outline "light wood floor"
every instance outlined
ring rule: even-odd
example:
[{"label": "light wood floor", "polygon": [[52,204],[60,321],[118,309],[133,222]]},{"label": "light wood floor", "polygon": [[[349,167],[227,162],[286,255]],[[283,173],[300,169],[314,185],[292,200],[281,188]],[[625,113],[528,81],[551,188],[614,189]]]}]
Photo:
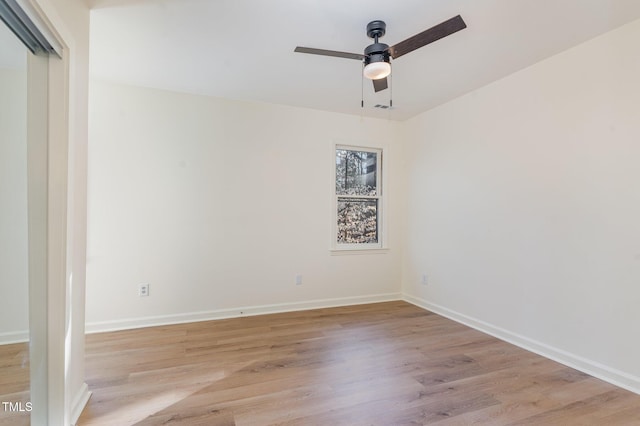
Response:
[{"label": "light wood floor", "polygon": [[79,425],[334,425],[411,425],[428,424],[451,425],[640,425],[640,396],[624,390],[403,302],[385,303],[159,327],[87,336],[87,380],[93,395],[80,420]]},{"label": "light wood floor", "polygon": [[0,426],[29,426],[29,412],[13,412],[5,410],[3,402],[21,403],[22,407],[26,407],[26,403],[30,400],[29,395],[29,355],[27,343],[19,343],[21,344],[0,345]]},{"label": "light wood floor", "polygon": [[437,423],[445,425],[485,424],[586,425],[640,424],[640,396],[636,395],[403,302],[376,304],[179,325],[87,336],[87,381],[94,393],[79,425],[263,425],[280,424],[303,425],[398,425]]}]

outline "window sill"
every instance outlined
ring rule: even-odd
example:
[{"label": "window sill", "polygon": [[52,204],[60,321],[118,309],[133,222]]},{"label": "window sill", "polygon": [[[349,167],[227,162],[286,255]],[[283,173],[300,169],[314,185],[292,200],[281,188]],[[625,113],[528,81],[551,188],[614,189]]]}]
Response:
[{"label": "window sill", "polygon": [[333,256],[352,255],[387,254],[389,252],[389,248],[379,248],[373,249],[331,249],[329,253]]}]

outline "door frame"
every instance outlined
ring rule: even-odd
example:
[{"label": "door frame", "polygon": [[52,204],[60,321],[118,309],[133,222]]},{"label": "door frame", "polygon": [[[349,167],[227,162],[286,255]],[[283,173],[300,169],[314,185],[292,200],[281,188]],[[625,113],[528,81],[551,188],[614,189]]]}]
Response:
[{"label": "door frame", "polygon": [[67,385],[71,366],[69,365],[70,329],[71,310],[70,297],[71,284],[70,251],[73,239],[69,237],[69,155],[73,142],[70,130],[74,99],[70,94],[70,71],[74,53],[73,40],[50,0],[15,0],[28,17],[57,49],[58,55],[28,55],[27,146],[27,163],[29,259],[29,302],[31,423],[41,425],[69,425],[73,423]]}]

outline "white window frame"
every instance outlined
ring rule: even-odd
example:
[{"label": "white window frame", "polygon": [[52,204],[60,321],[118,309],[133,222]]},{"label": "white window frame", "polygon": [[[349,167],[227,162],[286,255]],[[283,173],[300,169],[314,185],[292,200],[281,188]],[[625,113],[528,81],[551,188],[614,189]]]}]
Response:
[{"label": "white window frame", "polygon": [[[362,254],[387,253],[386,240],[386,196],[385,167],[385,162],[384,147],[372,145],[347,144],[337,142],[332,144],[331,159],[331,189],[332,199],[331,208],[332,212],[331,217],[331,240],[330,250],[332,254]],[[336,150],[345,150],[371,152],[377,153],[376,170],[376,196],[340,196],[336,194]],[[339,198],[351,198],[374,199],[378,199],[377,209],[378,243],[343,244],[338,242],[337,238],[338,224],[337,226],[338,214],[337,210]]]}]

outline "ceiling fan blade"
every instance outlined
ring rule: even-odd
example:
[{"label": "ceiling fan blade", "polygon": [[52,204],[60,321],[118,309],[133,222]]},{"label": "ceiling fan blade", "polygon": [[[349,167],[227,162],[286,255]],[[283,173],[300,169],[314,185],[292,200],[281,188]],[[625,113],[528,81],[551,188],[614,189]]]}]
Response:
[{"label": "ceiling fan blade", "polygon": [[386,77],[384,78],[379,79],[375,80],[372,80],[374,88],[374,91],[377,92],[384,90],[388,88],[388,82]]},{"label": "ceiling fan blade", "polygon": [[467,27],[466,24],[459,14],[454,17],[420,33],[400,42],[389,48],[390,53],[392,58],[395,59],[433,42],[459,31]]},{"label": "ceiling fan blade", "polygon": [[365,55],[360,54],[345,52],[321,49],[302,47],[299,46],[294,49],[294,52],[311,54],[344,58],[350,59],[363,60]]}]

